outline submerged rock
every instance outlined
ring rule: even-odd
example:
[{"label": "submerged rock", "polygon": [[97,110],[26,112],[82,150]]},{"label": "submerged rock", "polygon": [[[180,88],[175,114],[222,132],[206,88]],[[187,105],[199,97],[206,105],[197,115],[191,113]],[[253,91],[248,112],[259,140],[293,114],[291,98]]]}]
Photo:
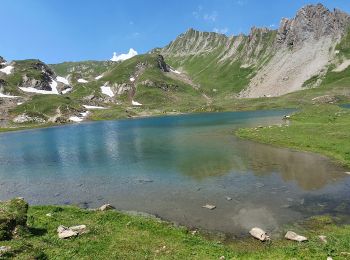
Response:
[{"label": "submerged rock", "polygon": [[217,207],[215,205],[207,204],[201,207],[204,208],[211,210],[215,209]]},{"label": "submerged rock", "polygon": [[255,228],[252,228],[249,232],[253,237],[261,241],[266,241],[270,240],[270,238],[265,231],[257,227],[253,227]]},{"label": "submerged rock", "polygon": [[299,235],[292,231],[288,231],[285,236],[286,239],[295,241],[300,242],[307,241],[308,239],[306,237]]}]

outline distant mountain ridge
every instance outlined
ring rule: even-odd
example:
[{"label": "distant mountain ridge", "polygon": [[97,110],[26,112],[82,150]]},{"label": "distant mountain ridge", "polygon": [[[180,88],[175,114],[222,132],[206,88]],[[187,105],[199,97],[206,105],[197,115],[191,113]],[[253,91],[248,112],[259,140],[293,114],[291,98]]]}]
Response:
[{"label": "distant mountain ridge", "polygon": [[[219,75],[220,80],[225,86],[225,91],[240,92],[239,97],[246,97],[276,96],[302,89],[303,83],[312,77],[323,72],[337,54],[335,49],[337,44],[347,32],[350,24],[350,16],[339,10],[330,11],[321,4],[308,5],[300,9],[293,19],[282,19],[279,29],[275,30],[253,27],[248,35],[242,35],[227,37],[226,35],[210,32],[201,32],[190,29],[163,48],[159,52],[176,67],[181,67],[209,91],[218,79],[213,75],[213,81],[208,80],[207,74],[214,74]],[[233,76],[235,70],[241,70],[247,77],[243,84]],[[245,73],[244,69],[251,69]],[[224,75],[221,71],[225,71]]]}]

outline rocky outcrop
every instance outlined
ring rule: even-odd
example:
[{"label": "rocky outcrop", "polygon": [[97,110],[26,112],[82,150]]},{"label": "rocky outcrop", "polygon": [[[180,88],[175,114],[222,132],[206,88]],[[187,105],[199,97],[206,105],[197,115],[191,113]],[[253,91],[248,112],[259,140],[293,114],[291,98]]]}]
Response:
[{"label": "rocky outcrop", "polygon": [[314,40],[319,40],[324,37],[338,38],[344,34],[350,22],[350,16],[342,11],[336,9],[332,12],[321,4],[315,5],[308,5],[300,9],[294,19],[283,18],[281,22],[277,37],[277,43],[291,47],[295,47],[307,41]]},{"label": "rocky outcrop", "polygon": [[0,241],[7,240],[11,239],[17,235],[22,231],[25,231],[27,227],[27,218],[28,204],[21,198],[17,198],[9,201],[4,202],[0,202]]},{"label": "rocky outcrop", "polygon": [[162,55],[158,55],[157,61],[159,69],[164,72],[170,72],[169,67],[166,63],[163,56]]},{"label": "rocky outcrop", "polygon": [[178,86],[179,85],[173,84],[169,84],[165,82],[160,81],[156,81],[147,80],[143,81],[140,84],[146,87],[150,87],[162,89],[164,91],[168,91],[177,90]]},{"label": "rocky outcrop", "polygon": [[4,66],[5,68],[6,61],[1,55],[0,58],[0,68],[1,70]]},{"label": "rocky outcrop", "polygon": [[18,67],[20,72],[22,75],[22,81],[19,86],[19,87],[26,88],[33,88],[38,90],[51,91],[52,91],[52,87],[51,85],[53,81],[53,79],[57,77],[56,76],[54,72],[44,63],[38,60],[33,60],[32,62],[28,62],[29,64],[24,67],[24,65],[15,63],[15,67]]}]

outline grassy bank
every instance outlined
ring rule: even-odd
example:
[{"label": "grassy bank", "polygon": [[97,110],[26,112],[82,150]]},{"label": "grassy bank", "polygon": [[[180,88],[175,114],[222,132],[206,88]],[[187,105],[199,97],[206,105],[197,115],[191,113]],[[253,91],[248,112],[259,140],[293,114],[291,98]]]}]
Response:
[{"label": "grassy bank", "polygon": [[240,129],[236,132],[238,136],[264,143],[293,148],[295,149],[316,152],[330,157],[346,166],[350,167],[350,116],[350,109],[344,109],[334,105],[317,105],[304,108],[301,112],[291,116],[291,124],[288,126],[276,126],[260,128],[250,128]]},{"label": "grassy bank", "polygon": [[[12,250],[2,257],[21,259],[219,259],[223,256],[227,259],[324,259],[328,256],[339,257],[333,259],[345,259],[346,255],[341,252],[348,252],[350,241],[350,226],[336,226],[328,217],[315,218],[293,229],[309,237],[309,242],[299,243],[276,238],[269,243],[262,243],[250,237],[233,241],[228,243],[224,243],[218,239],[206,239],[200,233],[194,234],[184,228],[175,227],[171,224],[154,219],[137,216],[132,216],[113,211],[105,212],[97,212],[79,209],[74,207],[40,206],[29,207],[28,217],[29,233],[21,237],[8,241],[1,241],[0,246],[10,246]],[[58,239],[56,230],[59,225],[71,226],[84,223],[89,228],[89,233],[67,240]],[[327,235],[328,244],[321,242],[317,235]],[[46,216],[49,212],[53,216]]]}]

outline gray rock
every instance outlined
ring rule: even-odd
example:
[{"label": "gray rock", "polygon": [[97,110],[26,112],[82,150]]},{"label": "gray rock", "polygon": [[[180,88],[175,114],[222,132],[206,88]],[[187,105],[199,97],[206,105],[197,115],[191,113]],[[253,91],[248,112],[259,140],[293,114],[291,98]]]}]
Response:
[{"label": "gray rock", "polygon": [[81,234],[87,233],[87,229],[86,225],[81,225],[69,227],[69,228],[62,225],[60,225],[57,229],[58,237],[61,239],[65,239],[77,236]]},{"label": "gray rock", "polygon": [[308,5],[300,9],[297,13],[296,17],[292,19],[288,19],[286,18],[282,19],[280,27],[278,31],[277,42],[280,44],[286,45],[293,48],[301,44],[306,41],[313,40],[317,40],[323,37],[328,37],[330,36],[335,38],[344,34],[350,21],[350,16],[347,14],[338,10],[331,11],[321,4],[315,5]]},{"label": "gray rock", "polygon": [[0,256],[1,256],[6,253],[10,251],[11,249],[11,247],[7,246],[0,246]]},{"label": "gray rock", "polygon": [[71,230],[75,232],[80,235],[81,234],[87,233],[88,231],[86,225],[76,225],[78,226],[73,226],[69,228]]},{"label": "gray rock", "polygon": [[309,240],[306,237],[299,235],[292,231],[288,231],[285,236],[286,239],[295,241],[299,242],[303,242]]},{"label": "gray rock", "polygon": [[108,204],[104,204],[106,205],[102,205],[99,209],[101,211],[105,211],[115,209],[112,205]]},{"label": "gray rock", "polygon": [[261,241],[265,241],[270,240],[270,238],[265,231],[260,228],[256,227],[255,227],[253,228],[248,232],[253,236],[253,237]]},{"label": "gray rock", "polygon": [[207,204],[201,207],[204,208],[211,210],[213,210],[217,207],[215,205]]}]

